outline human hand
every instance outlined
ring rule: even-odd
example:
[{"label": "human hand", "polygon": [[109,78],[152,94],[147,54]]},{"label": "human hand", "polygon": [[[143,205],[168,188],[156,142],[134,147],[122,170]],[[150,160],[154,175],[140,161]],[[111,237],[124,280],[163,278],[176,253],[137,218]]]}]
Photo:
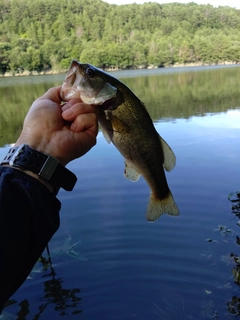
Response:
[{"label": "human hand", "polygon": [[24,121],[23,128],[20,136],[15,145],[19,145],[25,143],[34,149],[54,157],[63,165],[83,155],[91,149],[96,143],[96,138],[98,131],[98,108],[93,106],[84,104],[80,99],[72,99],[64,105],[61,105],[61,98],[60,96],[61,86],[49,89],[45,94],[34,101]]}]

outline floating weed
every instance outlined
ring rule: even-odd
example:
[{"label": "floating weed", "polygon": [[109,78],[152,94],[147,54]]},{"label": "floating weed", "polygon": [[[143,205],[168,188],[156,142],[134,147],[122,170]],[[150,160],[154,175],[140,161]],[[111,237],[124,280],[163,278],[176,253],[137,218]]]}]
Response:
[{"label": "floating weed", "polygon": [[232,254],[228,254],[226,255],[221,255],[221,261],[222,261],[228,265],[234,264],[234,261],[231,255]]},{"label": "floating weed", "polygon": [[218,313],[218,311],[215,311],[214,315],[210,318],[214,319],[218,319],[219,318]]},{"label": "floating weed", "polygon": [[0,313],[0,320],[14,320],[16,319],[16,315],[14,315],[8,312],[4,311],[3,311],[1,315]]},{"label": "floating weed", "polygon": [[[234,203],[237,202],[236,204],[232,205],[232,213],[235,214],[236,217],[240,218],[240,192],[238,191],[234,192],[232,192],[228,195],[228,199],[232,202]],[[237,224],[240,226],[240,220]]]},{"label": "floating weed", "polygon": [[240,284],[240,270],[237,268],[233,268],[232,271],[232,273],[234,277],[234,281],[236,284]]},{"label": "floating weed", "polygon": [[30,280],[34,279],[33,278],[32,274],[41,273],[45,271],[50,267],[50,263],[49,259],[44,258],[46,257],[41,256],[40,257],[32,269],[30,275],[28,275],[27,279]]},{"label": "floating weed", "polygon": [[232,288],[232,284],[229,282],[225,283],[225,284],[221,286],[217,286],[217,289],[231,289]]},{"label": "floating weed", "polygon": [[72,240],[71,236],[69,234],[68,236],[64,243],[62,247],[59,247],[51,251],[51,256],[52,258],[62,256],[66,254],[67,255],[81,261],[87,261],[88,259],[83,255],[76,251],[75,252],[75,247],[77,246],[79,242],[77,242],[73,244],[71,244]]},{"label": "floating weed", "polygon": [[215,231],[223,231],[228,227],[223,225],[218,225],[218,227],[212,230]]},{"label": "floating weed", "polygon": [[204,257],[208,260],[210,260],[211,259],[213,255],[211,254],[206,254],[203,253],[199,255],[203,257]]},{"label": "floating weed", "polygon": [[205,293],[209,295],[210,294],[212,294],[212,291],[206,289],[205,292]]},{"label": "floating weed", "polygon": [[209,238],[205,239],[206,242],[211,242],[219,244],[220,243],[216,240]]},{"label": "floating weed", "polygon": [[235,296],[233,296],[231,302],[230,300],[227,304],[228,310],[231,315],[238,316],[240,315],[240,298]]},{"label": "floating weed", "polygon": [[187,307],[188,311],[186,311],[186,307],[183,299],[182,303],[182,307],[180,308],[175,307],[177,306],[172,305],[164,298],[162,298],[162,299],[164,306],[163,308],[160,308],[157,304],[153,303],[156,309],[154,312],[158,316],[158,320],[199,320],[192,316],[190,311]]},{"label": "floating weed", "polygon": [[228,197],[228,201],[229,200],[232,202],[236,202],[240,201],[240,191],[237,191],[229,193]]},{"label": "floating weed", "polygon": [[78,242],[71,244],[71,236],[69,235],[65,241],[64,240],[63,246],[59,247],[54,250],[51,251],[51,257],[50,256],[49,248],[47,246],[48,258],[46,258],[42,255],[38,260],[31,271],[31,274],[26,278],[29,279],[33,279],[32,274],[33,273],[41,273],[47,270],[51,266],[52,266],[51,258],[60,257],[61,256],[67,255],[81,261],[87,261],[87,258],[83,255],[76,251],[75,252],[75,248],[78,244]]},{"label": "floating weed", "polygon": [[211,300],[207,300],[209,301],[203,301],[201,305],[201,319],[213,319],[213,317],[216,318],[216,314],[218,314],[219,313],[215,310],[214,306],[214,302]]},{"label": "floating weed", "polygon": [[236,264],[240,264],[240,257],[235,255],[234,256],[234,260]]},{"label": "floating weed", "polygon": [[239,246],[240,244],[240,240],[239,236],[236,236],[236,242]]},{"label": "floating weed", "polygon": [[229,230],[227,226],[220,225],[219,224],[217,229],[214,229],[214,231],[220,231],[224,233],[231,233],[232,230],[230,228]]},{"label": "floating weed", "polygon": [[232,213],[235,214],[236,217],[240,218],[240,204],[236,204],[238,205],[233,205],[232,208]]},{"label": "floating weed", "polygon": [[[234,279],[234,283],[240,286],[240,256],[233,253],[229,253],[225,255],[221,255],[220,259],[228,266],[231,266],[232,270],[232,276],[229,277],[224,284],[216,287],[218,289],[233,290],[233,283],[232,279]],[[235,231],[225,225],[218,225],[213,231],[221,232],[219,233],[224,238],[220,244],[226,243],[230,244],[235,241],[231,240],[232,236],[236,236],[236,244],[240,245],[240,236],[236,235]],[[232,205],[232,213],[238,218],[236,224],[240,227],[240,191],[229,193],[228,199],[235,204]],[[206,301],[202,306],[201,319],[205,319],[209,318],[214,319],[220,318],[217,311],[214,312],[214,308],[213,301]],[[240,297],[233,296],[231,301],[227,302],[226,303],[229,315],[234,316],[240,316]],[[204,240],[210,243],[216,242],[211,238],[209,238]],[[204,292],[209,295],[212,292],[208,289]],[[207,257],[207,256],[208,255],[201,255]]]},{"label": "floating weed", "polygon": [[220,234],[224,237],[230,236],[234,236],[235,234],[235,232],[231,229],[226,226],[222,225],[218,225],[218,227],[212,230],[215,231],[220,231]]}]

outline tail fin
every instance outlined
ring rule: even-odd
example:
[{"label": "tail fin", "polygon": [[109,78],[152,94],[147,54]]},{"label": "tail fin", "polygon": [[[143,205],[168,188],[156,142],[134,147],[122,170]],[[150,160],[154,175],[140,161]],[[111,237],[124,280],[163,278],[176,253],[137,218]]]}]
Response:
[{"label": "tail fin", "polygon": [[170,215],[175,216],[179,215],[179,211],[171,193],[170,191],[169,194],[167,198],[162,199],[158,199],[154,198],[152,194],[150,196],[146,217],[148,221],[153,222],[159,218],[163,213],[166,213]]}]

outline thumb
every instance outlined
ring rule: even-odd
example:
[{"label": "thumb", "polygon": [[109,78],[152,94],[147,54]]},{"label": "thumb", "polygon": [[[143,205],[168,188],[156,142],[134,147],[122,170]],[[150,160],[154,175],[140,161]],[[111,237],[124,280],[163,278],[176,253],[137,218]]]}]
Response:
[{"label": "thumb", "polygon": [[62,86],[57,86],[59,87],[54,87],[49,89],[47,92],[37,99],[38,100],[50,100],[59,104],[62,102],[60,94]]}]

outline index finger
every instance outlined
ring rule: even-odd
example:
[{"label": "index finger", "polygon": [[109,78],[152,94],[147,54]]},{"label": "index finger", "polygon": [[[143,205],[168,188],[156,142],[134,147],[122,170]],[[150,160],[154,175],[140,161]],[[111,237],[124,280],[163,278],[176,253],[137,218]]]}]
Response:
[{"label": "index finger", "polygon": [[59,87],[54,87],[50,88],[47,92],[37,99],[38,100],[43,100],[47,99],[57,103],[60,104],[62,100],[61,99],[60,93],[61,89],[62,86],[57,86]]}]

